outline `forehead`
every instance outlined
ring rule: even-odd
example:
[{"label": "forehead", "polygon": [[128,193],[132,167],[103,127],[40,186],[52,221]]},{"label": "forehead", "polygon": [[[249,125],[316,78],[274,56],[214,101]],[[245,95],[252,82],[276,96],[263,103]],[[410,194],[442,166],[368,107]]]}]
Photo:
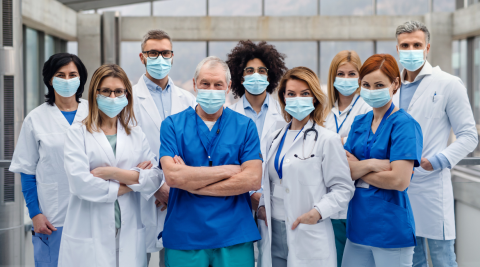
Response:
[{"label": "forehead", "polygon": [[256,58],[253,59],[248,61],[246,65],[246,67],[255,67],[253,68],[261,67],[265,67],[265,65],[260,59]]},{"label": "forehead", "polygon": [[293,91],[299,90],[310,89],[308,85],[305,81],[295,79],[291,79],[287,81],[286,86],[286,90],[295,90]]},{"label": "forehead", "polygon": [[210,63],[205,63],[201,68],[198,75],[198,80],[206,80],[212,82],[217,82],[219,81],[226,82],[226,78],[225,71],[221,65],[220,64],[212,65],[208,64]]},{"label": "forehead", "polygon": [[106,77],[101,81],[100,86],[102,88],[111,88],[109,89],[116,88],[124,88],[125,86],[123,82],[120,78],[114,77]]},{"label": "forehead", "polygon": [[75,65],[73,61],[71,61],[71,62],[64,66],[60,67],[57,71],[58,72],[65,72],[63,73],[70,72],[78,72],[77,66]]},{"label": "forehead", "polygon": [[350,62],[344,62],[346,63],[342,63],[338,68],[338,71],[358,71],[356,67]]},{"label": "forehead", "polygon": [[389,81],[389,77],[382,72],[383,71],[377,70],[368,74],[363,77],[362,81],[376,82],[377,81]]},{"label": "forehead", "polygon": [[169,39],[165,38],[160,40],[156,39],[153,39],[147,40],[144,46],[143,50],[146,51],[155,50],[159,51],[168,50],[172,50],[172,45]]},{"label": "forehead", "polygon": [[397,40],[398,38],[398,43],[409,42],[420,42],[425,43],[426,41],[426,36],[424,32],[420,30],[418,30],[411,33],[403,33],[399,35],[398,34]]}]

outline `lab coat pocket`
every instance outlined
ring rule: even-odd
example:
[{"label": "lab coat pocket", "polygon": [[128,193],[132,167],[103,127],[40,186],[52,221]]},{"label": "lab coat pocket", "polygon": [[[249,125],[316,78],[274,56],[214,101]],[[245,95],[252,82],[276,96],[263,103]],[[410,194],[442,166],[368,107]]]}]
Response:
[{"label": "lab coat pocket", "polygon": [[47,235],[38,233],[34,233],[36,234],[32,236],[32,241],[34,249],[34,258],[35,262],[50,263],[50,253],[49,240],[48,242],[49,236]]},{"label": "lab coat pocket", "polygon": [[325,224],[325,222],[321,222],[313,225],[303,224],[299,224],[294,231],[295,237],[295,254],[298,259],[303,260],[313,260],[324,259],[329,257],[330,251],[329,247],[330,243],[328,240]]},{"label": "lab coat pocket", "polygon": [[441,118],[445,112],[444,107],[444,97],[441,95],[434,95],[430,100],[431,102],[426,105],[425,116],[427,118],[435,119],[436,118]]},{"label": "lab coat pocket", "polygon": [[37,187],[39,204],[43,214],[47,217],[48,220],[52,220],[58,213],[58,183],[42,183],[37,181]]},{"label": "lab coat pocket", "polygon": [[299,170],[297,173],[296,177],[301,185],[309,186],[313,186],[318,185],[322,182],[321,175],[321,163],[319,157],[312,157],[304,160],[296,159],[292,164],[296,164],[294,168]]},{"label": "lab coat pocket", "polygon": [[144,227],[140,229],[137,229],[136,246],[136,266],[142,267],[143,266],[147,266],[147,262],[146,253],[147,255],[146,247],[145,234],[146,228]]},{"label": "lab coat pocket", "polygon": [[61,259],[61,264],[58,266],[87,266],[92,267],[96,266],[96,251],[94,242],[92,238],[75,238],[63,233],[62,235],[60,255]]}]

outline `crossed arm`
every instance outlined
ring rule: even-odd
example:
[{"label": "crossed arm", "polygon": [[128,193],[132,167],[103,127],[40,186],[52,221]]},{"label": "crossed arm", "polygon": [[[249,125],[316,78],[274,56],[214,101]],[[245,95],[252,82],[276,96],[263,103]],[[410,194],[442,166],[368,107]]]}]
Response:
[{"label": "crossed arm", "polygon": [[165,156],[160,159],[167,184],[172,187],[182,189],[194,194],[212,196],[230,196],[242,194],[254,190],[259,190],[261,187],[262,165],[261,160],[252,160],[245,162],[241,165],[227,165],[211,167],[193,167],[187,166],[179,156],[171,157]]},{"label": "crossed arm", "polygon": [[353,181],[361,179],[365,182],[376,187],[389,190],[393,190],[404,191],[409,186],[414,165],[414,160],[399,160],[391,162],[388,160],[371,159],[359,161],[357,158],[347,151],[346,151],[352,178]]}]

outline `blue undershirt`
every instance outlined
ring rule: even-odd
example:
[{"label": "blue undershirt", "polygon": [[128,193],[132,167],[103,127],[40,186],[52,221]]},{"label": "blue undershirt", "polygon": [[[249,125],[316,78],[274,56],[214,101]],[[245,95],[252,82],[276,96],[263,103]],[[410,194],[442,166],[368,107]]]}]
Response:
[{"label": "blue undershirt", "polygon": [[[411,83],[403,83],[400,92],[400,108],[407,111],[411,101],[417,89],[423,78],[418,80]],[[430,162],[434,170],[440,170],[446,168],[451,168],[450,162],[448,160],[443,154],[439,153],[429,158],[427,158]]]},{"label": "blue undershirt", "polygon": [[[38,200],[38,196],[36,183],[36,179],[35,175],[31,175],[23,173],[21,173],[22,192],[24,196],[29,213],[30,219],[41,213],[39,206]],[[73,111],[65,112],[67,111],[61,111],[67,121],[70,125],[73,123],[77,110]]]}]

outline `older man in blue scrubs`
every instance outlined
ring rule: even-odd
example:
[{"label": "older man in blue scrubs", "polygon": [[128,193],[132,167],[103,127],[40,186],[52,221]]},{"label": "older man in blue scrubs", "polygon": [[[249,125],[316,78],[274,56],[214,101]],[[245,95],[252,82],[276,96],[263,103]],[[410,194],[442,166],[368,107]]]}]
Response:
[{"label": "older man in blue scrubs", "polygon": [[195,72],[193,83],[197,96],[197,106],[166,118],[161,125],[161,137],[160,158],[166,181],[170,186],[169,206],[165,222],[164,230],[161,234],[165,249],[165,266],[225,267],[234,266],[254,266],[253,242],[261,238],[251,214],[251,207],[249,191],[261,189],[262,156],[259,139],[255,123],[249,118],[229,109],[224,109],[225,97],[230,89],[230,72],[226,63],[216,57],[208,57],[199,63]]}]

